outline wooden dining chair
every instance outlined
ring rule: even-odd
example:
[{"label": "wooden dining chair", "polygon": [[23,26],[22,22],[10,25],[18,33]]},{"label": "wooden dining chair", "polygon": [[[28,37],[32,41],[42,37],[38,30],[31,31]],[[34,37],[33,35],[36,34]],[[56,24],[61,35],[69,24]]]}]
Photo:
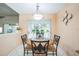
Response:
[{"label": "wooden dining chair", "polygon": [[47,41],[37,41],[31,40],[32,44],[31,42],[32,46],[32,55],[34,56],[38,55],[39,57],[40,55],[43,56],[43,55],[47,56],[48,48],[49,40]]},{"label": "wooden dining chair", "polygon": [[[57,57],[57,51],[60,38],[60,36],[56,35],[54,35],[54,39],[53,40],[49,40],[49,50],[47,51],[51,51],[53,55],[56,55]],[[51,45],[50,43],[51,41]]]},{"label": "wooden dining chair", "polygon": [[53,49],[53,54],[57,56],[58,44],[59,44],[60,36],[59,36],[55,34],[54,37],[53,43],[54,42],[53,47],[54,51]]},{"label": "wooden dining chair", "polygon": [[25,34],[21,36],[22,41],[24,50],[24,56],[25,56],[27,50],[27,54],[28,56],[28,51],[32,49],[30,47],[31,45],[26,42],[28,42],[27,35]]}]

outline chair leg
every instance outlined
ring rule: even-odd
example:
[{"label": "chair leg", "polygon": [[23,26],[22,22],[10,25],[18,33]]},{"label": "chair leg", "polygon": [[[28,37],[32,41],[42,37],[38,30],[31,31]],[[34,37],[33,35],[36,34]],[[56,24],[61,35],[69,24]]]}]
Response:
[{"label": "chair leg", "polygon": [[54,56],[54,52],[52,52],[53,57]]},{"label": "chair leg", "polygon": [[46,51],[46,55],[47,57],[47,53]]},{"label": "chair leg", "polygon": [[32,52],[33,57],[34,56],[34,52]]},{"label": "chair leg", "polygon": [[28,54],[28,49],[27,51],[27,56]]},{"label": "chair leg", "polygon": [[57,50],[56,52],[56,57],[57,55]]},{"label": "chair leg", "polygon": [[24,57],[25,55],[25,49],[24,51]]}]

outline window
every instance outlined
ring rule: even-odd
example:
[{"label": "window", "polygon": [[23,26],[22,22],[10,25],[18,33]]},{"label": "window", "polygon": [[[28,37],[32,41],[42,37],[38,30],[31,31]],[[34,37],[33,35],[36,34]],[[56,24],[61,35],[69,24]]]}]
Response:
[{"label": "window", "polygon": [[50,37],[50,20],[31,20],[30,22],[29,20],[28,26],[28,30],[29,34],[28,35],[29,37],[27,38],[33,38],[31,39],[35,38],[34,39],[41,37],[47,39],[51,38]]}]

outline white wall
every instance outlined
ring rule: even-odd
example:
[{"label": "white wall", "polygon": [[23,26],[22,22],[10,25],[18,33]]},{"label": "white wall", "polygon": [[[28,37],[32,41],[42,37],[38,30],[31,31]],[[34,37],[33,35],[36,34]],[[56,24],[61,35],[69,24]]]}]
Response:
[{"label": "white wall", "polygon": [[[79,4],[75,3],[77,4],[67,4],[64,9],[63,9],[57,14],[58,18],[57,16],[58,22],[57,20],[58,29],[58,33],[61,37],[61,43],[60,41],[62,48],[63,46],[63,48],[67,53],[69,55],[75,55],[75,50],[79,50]],[[70,15],[72,12],[73,16],[73,17],[69,22],[67,26],[65,24],[63,21],[64,16],[65,14],[65,10],[67,10]]]},{"label": "white wall", "polygon": [[0,34],[0,56],[7,56],[11,51],[17,47],[18,47],[18,45],[22,44],[21,37],[19,33],[11,33],[9,34]]}]

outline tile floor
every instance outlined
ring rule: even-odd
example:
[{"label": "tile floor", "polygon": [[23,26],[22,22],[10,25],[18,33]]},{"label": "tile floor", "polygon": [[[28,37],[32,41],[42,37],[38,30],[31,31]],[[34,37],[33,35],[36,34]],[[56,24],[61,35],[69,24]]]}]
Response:
[{"label": "tile floor", "polygon": [[[8,56],[23,56],[23,46],[21,45],[19,46],[9,53]],[[62,49],[61,47],[58,47],[58,56],[66,56],[66,54]],[[28,55],[26,53],[26,56],[32,56],[32,52],[30,51]],[[52,53],[53,52],[48,52],[48,56],[53,56]]]}]

